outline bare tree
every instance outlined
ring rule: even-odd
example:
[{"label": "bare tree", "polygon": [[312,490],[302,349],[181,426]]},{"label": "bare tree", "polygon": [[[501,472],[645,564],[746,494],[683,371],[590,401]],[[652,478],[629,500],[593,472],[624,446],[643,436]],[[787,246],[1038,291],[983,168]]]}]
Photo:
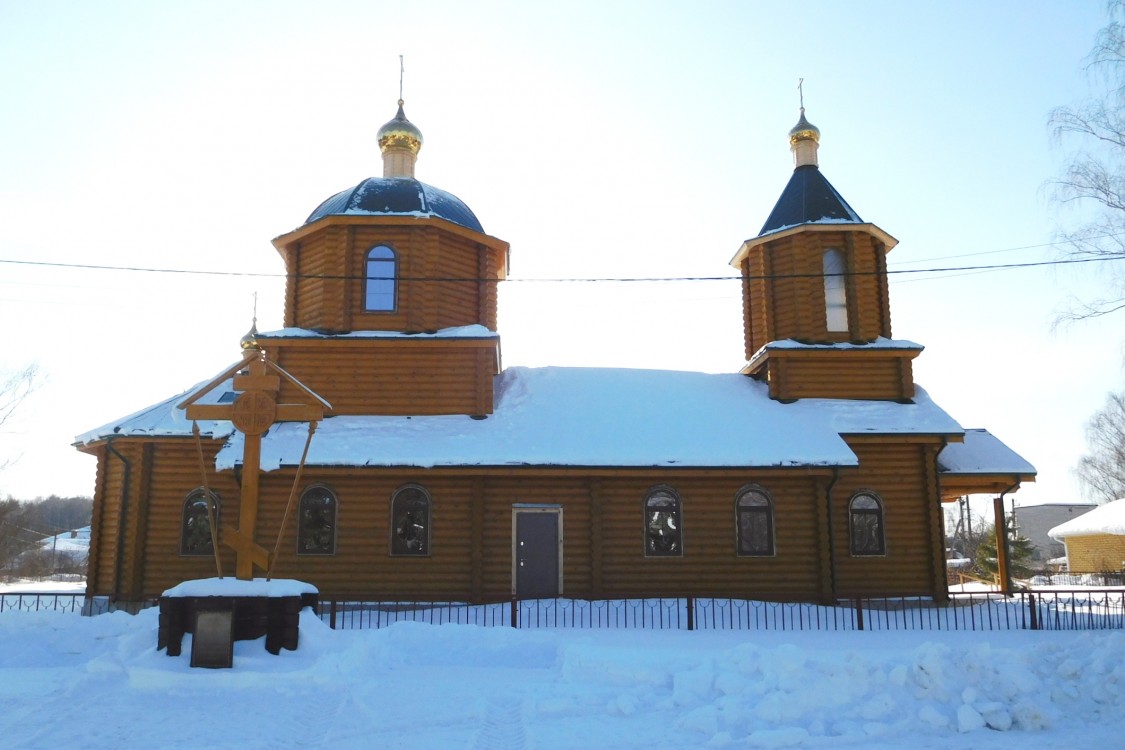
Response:
[{"label": "bare tree", "polygon": [[[23,402],[40,384],[40,377],[37,365],[31,364],[19,370],[5,374],[0,372],[0,433]],[[0,456],[0,471],[12,463],[14,459],[7,456]]]},{"label": "bare tree", "polygon": [[1098,272],[1106,282],[1107,295],[1095,299],[1074,301],[1070,310],[1059,317],[1064,321],[1096,317],[1125,309],[1125,263],[1110,263],[1125,260],[1125,0],[1114,0],[1108,4],[1109,22],[1097,34],[1095,44],[1087,60],[1086,70],[1105,87],[1102,95],[1075,106],[1058,107],[1050,113],[1049,124],[1058,142],[1077,142],[1080,149],[1071,155],[1060,178],[1051,183],[1053,198],[1060,204],[1077,203],[1096,208],[1095,217],[1081,227],[1061,234],[1071,247],[1067,254],[1072,260],[1097,261]]},{"label": "bare tree", "polygon": [[1080,458],[1076,470],[1084,489],[1093,501],[1101,503],[1125,497],[1125,391],[1109,394],[1105,405],[1092,416],[1086,427],[1088,452]]}]

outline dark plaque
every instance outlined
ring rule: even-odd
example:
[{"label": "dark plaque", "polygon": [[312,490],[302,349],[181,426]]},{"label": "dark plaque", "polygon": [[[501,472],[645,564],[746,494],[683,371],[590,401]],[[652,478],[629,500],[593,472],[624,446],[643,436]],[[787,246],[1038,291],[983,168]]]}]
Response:
[{"label": "dark plaque", "polygon": [[233,659],[233,613],[229,605],[224,608],[200,608],[196,611],[191,654],[191,667],[220,668],[231,668]]}]

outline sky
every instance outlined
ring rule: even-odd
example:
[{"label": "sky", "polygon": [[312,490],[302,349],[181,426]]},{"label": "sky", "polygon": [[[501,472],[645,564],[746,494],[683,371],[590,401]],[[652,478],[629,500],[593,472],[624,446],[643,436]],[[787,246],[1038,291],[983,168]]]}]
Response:
[{"label": "sky", "polygon": [[[298,649],[274,656],[264,651],[264,638],[233,643],[233,669],[191,669],[192,635],[185,635],[178,658],[156,650],[158,610],[82,617],[75,613],[14,611],[14,594],[0,620],[5,649],[0,650],[0,731],[11,750],[66,748],[145,750],[156,747],[257,748],[467,748],[471,750],[557,750],[577,747],[656,750],[817,748],[823,750],[1037,750],[1073,747],[1120,747],[1125,701],[1122,632],[897,630],[777,631],[777,616],[797,618],[795,610],[754,609],[755,630],[539,629],[403,622],[375,630],[331,630],[307,609],[301,616]],[[804,621],[851,623],[850,614],[803,606]],[[987,622],[982,607],[969,619],[962,606],[960,623]],[[711,621],[701,600],[701,623]],[[435,617],[423,610],[397,614]],[[990,612],[1004,618],[1003,604]],[[869,610],[868,627],[879,620]]]},{"label": "sky", "polygon": [[[73,437],[208,379],[236,361],[256,303],[260,330],[282,327],[283,267],[268,240],[296,228],[323,199],[382,171],[374,133],[394,114],[404,54],[406,114],[425,134],[416,176],[465,200],[490,234],[511,243],[511,279],[500,287],[500,327],[505,365],[605,366],[736,372],[744,362],[738,282],[560,282],[555,279],[735,276],[728,263],[743,240],[755,236],[792,172],[786,133],[797,120],[800,77],[809,119],[821,129],[820,168],[861,216],[900,240],[888,259],[892,271],[1058,259],[1057,232],[1088,217],[1081,208],[1054,206],[1047,185],[1077,144],[1053,142],[1046,123],[1051,107],[1079,103],[1098,87],[1082,67],[1106,11],[1102,2],[861,2],[536,3],[198,2],[0,2],[0,371],[38,364],[43,382],[0,435],[0,497],[92,494],[96,461],[72,448]],[[895,274],[891,281],[893,333],[927,347],[915,362],[915,380],[964,427],[986,427],[1037,466],[1040,478],[1017,493],[1019,504],[1080,500],[1073,468],[1085,448],[1084,424],[1122,382],[1122,315],[1054,329],[1053,321],[1072,299],[1097,296],[1108,268],[1045,266],[1015,270]],[[65,264],[170,269],[171,273],[69,267]]]}]

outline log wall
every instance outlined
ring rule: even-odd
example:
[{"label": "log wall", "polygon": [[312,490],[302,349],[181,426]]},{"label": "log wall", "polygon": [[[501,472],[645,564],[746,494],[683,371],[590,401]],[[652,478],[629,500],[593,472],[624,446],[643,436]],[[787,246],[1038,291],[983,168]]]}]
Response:
[{"label": "log wall", "polygon": [[[282,534],[274,576],[307,579],[328,596],[447,598],[491,600],[507,598],[512,592],[512,514],[515,503],[559,505],[563,521],[563,595],[577,597],[650,596],[682,594],[831,599],[833,579],[839,594],[944,594],[943,545],[935,480],[926,473],[937,447],[919,443],[859,445],[864,468],[844,470],[831,492],[835,554],[834,569],[828,532],[830,470],[696,470],[422,469],[306,467],[299,490],[322,482],[338,495],[337,546],[334,555],[297,555],[295,507]],[[179,439],[131,443],[136,473],[149,453],[150,470],[144,487],[135,478],[122,560],[121,586],[115,585],[117,496],[121,475],[111,456],[104,467],[105,487],[96,504],[90,593],[138,597],[155,595],[182,580],[215,575],[213,558],[179,555],[183,500],[201,484],[193,440]],[[423,485],[432,496],[431,554],[421,558],[390,555],[390,501],[395,490],[408,482]],[[773,496],[776,554],[771,557],[739,557],[736,552],[735,496],[747,482],[761,485]],[[643,500],[651,487],[663,484],[673,487],[682,499],[683,556],[645,558]],[[854,558],[848,553],[847,502],[858,489],[871,489],[884,500],[888,554],[877,558]],[[294,469],[263,473],[256,540],[272,552],[292,486]],[[208,483],[222,500],[221,526],[237,526],[238,486],[230,473],[208,475]],[[233,553],[222,545],[224,572],[234,573]],[[209,466],[220,443],[204,441]]]},{"label": "log wall", "polygon": [[[498,371],[499,343],[497,339],[293,339],[263,339],[262,344],[279,365],[332,404],[335,414],[364,415],[424,415],[447,414],[487,415],[493,412],[493,380]],[[280,402],[291,403],[304,399],[293,384],[283,380]]]},{"label": "log wall", "polygon": [[798,352],[774,351],[769,353],[768,376],[771,397],[776,399],[823,398],[900,400],[912,398],[915,392],[910,358],[897,352],[802,351]]},{"label": "log wall", "polygon": [[[787,235],[752,248],[742,262],[744,328],[746,335],[745,358],[750,359],[761,347],[772,341],[786,339],[821,342],[844,341],[868,341],[880,336],[891,337],[889,299],[886,276],[885,247],[874,237],[864,232],[838,232],[808,231]],[[823,253],[831,247],[844,252],[849,275],[846,280],[849,327],[848,332],[828,332],[823,277]]]},{"label": "log wall", "polygon": [[[496,330],[496,285],[506,272],[505,248],[477,241],[463,232],[453,231],[439,224],[417,221],[405,223],[380,217],[365,223],[328,223],[287,246],[286,324],[326,332],[381,330],[415,333],[476,324]],[[393,311],[378,312],[366,311],[366,259],[369,249],[381,244],[393,248],[397,257],[396,307]]]},{"label": "log wall", "polygon": [[[859,458],[861,468],[841,470],[841,477],[833,489],[834,543],[836,554],[837,587],[841,594],[901,595],[910,594],[945,595],[944,543],[939,490],[936,477],[936,457],[941,441],[904,442],[890,438],[871,440],[848,438],[849,445]],[[849,503],[853,495],[860,490],[872,490],[883,502],[886,555],[871,557],[858,557],[850,554]]]}]

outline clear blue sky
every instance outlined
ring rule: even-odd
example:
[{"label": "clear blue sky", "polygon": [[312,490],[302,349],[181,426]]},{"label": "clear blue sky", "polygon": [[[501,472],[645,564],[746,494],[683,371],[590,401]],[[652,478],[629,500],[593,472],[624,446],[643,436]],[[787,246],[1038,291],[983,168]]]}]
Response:
[{"label": "clear blue sky", "polygon": [[[466,200],[490,233],[511,242],[513,278],[724,275],[741,241],[756,234],[791,172],[786,133],[797,119],[797,79],[804,76],[808,118],[822,129],[820,167],[861,215],[901,240],[890,258],[892,270],[1051,259],[1056,228],[1081,216],[1054,210],[1042,185],[1058,172],[1067,148],[1051,145],[1045,119],[1052,106],[1080,101],[1090,88],[1081,65],[1106,12],[1101,2],[867,2],[535,3],[517,2],[23,3],[0,1],[0,259],[281,274],[281,262],[268,240],[297,226],[327,196],[382,170],[373,134],[395,112],[399,54],[406,54],[406,110],[426,136],[417,176]],[[29,267],[0,263],[0,370],[38,361],[47,378],[0,444],[17,462],[0,475],[0,496],[92,493],[94,461],[69,447],[73,436],[180,391],[233,363],[258,291],[260,328],[281,327],[281,280]],[[1020,492],[1020,502],[1078,499],[1071,469],[1084,447],[1083,422],[1122,381],[1121,317],[1051,332],[1051,320],[1071,295],[1097,292],[1095,272],[1045,269],[895,278],[891,288],[894,334],[928,347],[916,362],[916,378],[964,427],[987,427],[1039,466],[1040,482]],[[506,364],[598,365],[734,371],[743,363],[737,282],[626,285],[511,282],[502,290],[500,327]]]}]

